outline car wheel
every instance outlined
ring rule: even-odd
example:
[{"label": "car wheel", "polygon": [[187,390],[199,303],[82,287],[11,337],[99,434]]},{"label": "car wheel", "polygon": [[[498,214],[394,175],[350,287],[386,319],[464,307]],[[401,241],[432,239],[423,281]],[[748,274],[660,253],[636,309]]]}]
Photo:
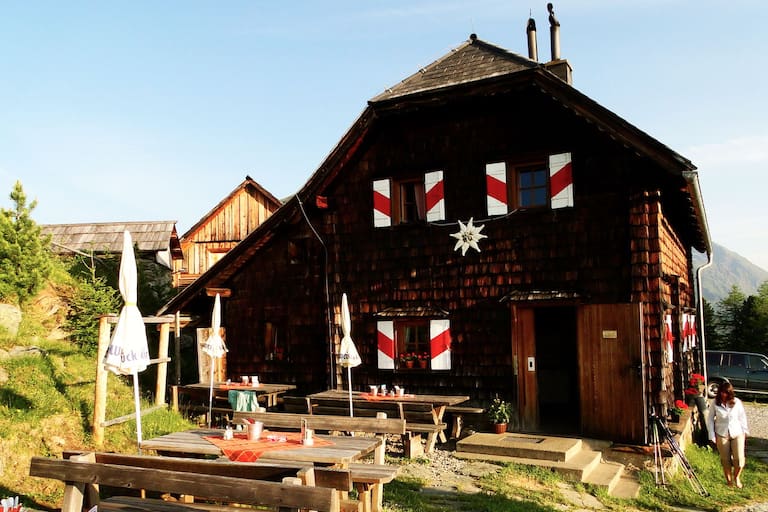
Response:
[{"label": "car wheel", "polygon": [[709,399],[715,398],[718,392],[720,383],[719,381],[710,381],[707,387],[707,395]]}]

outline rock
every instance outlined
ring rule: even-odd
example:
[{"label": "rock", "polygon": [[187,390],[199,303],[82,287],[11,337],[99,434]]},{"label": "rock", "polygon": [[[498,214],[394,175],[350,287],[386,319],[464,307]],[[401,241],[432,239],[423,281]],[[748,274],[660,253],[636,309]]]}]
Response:
[{"label": "rock", "polygon": [[10,337],[15,338],[18,334],[18,330],[22,317],[21,310],[16,306],[9,304],[0,304],[0,329],[5,330]]}]

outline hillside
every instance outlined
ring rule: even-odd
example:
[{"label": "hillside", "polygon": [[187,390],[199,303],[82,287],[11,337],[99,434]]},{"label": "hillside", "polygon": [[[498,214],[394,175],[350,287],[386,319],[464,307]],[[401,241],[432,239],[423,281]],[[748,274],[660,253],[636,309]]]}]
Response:
[{"label": "hillside", "polygon": [[[758,286],[768,280],[768,271],[758,266],[736,253],[720,245],[713,243],[713,264],[702,271],[703,298],[714,305],[728,294],[733,285],[737,285],[747,296],[756,294]],[[694,253],[694,266],[698,267],[706,263],[706,257],[702,254]]]}]

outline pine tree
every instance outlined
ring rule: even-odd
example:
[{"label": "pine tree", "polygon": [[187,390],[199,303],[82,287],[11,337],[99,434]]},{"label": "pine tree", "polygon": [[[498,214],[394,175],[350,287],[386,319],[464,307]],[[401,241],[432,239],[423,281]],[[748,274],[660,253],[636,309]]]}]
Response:
[{"label": "pine tree", "polygon": [[27,197],[23,190],[21,182],[17,180],[10,195],[14,205],[11,209],[0,209],[0,300],[14,301],[20,305],[32,298],[45,284],[52,270],[52,257],[49,249],[50,239],[42,236],[41,229],[31,217],[31,212],[38,205],[35,200],[27,206]]}]

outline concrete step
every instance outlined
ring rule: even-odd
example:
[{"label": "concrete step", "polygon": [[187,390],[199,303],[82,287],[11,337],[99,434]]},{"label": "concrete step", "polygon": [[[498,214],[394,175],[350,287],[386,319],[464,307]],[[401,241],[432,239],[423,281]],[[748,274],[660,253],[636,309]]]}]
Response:
[{"label": "concrete step", "polygon": [[475,433],[461,440],[456,443],[456,452],[481,453],[491,455],[564,462],[582,450],[582,439],[541,436],[517,433],[495,434],[487,433]]},{"label": "concrete step", "polygon": [[633,498],[638,495],[640,486],[638,479],[625,472],[625,467],[622,463],[604,461],[601,450],[609,447],[610,443],[588,440],[519,434],[490,434],[480,433],[471,435],[457,443],[454,457],[465,459],[515,463],[533,466],[545,467],[557,472],[570,481],[577,481],[605,488],[610,496],[625,498]]},{"label": "concrete step", "polygon": [[562,475],[568,480],[573,481],[580,481],[600,464],[601,456],[600,452],[591,452],[587,451],[581,452],[571,457],[570,461],[559,461],[531,458],[512,457],[503,455],[499,455],[480,453],[461,452],[455,451],[454,456],[461,459],[491,461],[505,463],[505,462],[531,466],[535,466],[547,468],[557,472]]}]

